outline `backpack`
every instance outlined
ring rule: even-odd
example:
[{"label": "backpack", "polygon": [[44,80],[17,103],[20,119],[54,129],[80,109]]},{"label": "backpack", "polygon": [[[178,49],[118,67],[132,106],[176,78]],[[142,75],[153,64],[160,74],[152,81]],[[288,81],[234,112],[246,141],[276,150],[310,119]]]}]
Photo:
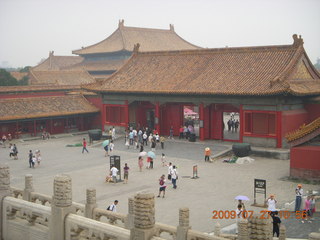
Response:
[{"label": "backpack", "polygon": [[164,180],[162,179],[160,179],[159,183],[161,186],[164,185]]}]

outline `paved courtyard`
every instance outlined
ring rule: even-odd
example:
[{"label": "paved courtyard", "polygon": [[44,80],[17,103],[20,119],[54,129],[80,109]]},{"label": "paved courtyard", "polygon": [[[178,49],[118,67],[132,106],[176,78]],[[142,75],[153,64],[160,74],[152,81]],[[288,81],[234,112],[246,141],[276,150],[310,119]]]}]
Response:
[{"label": "paved courtyard", "polygon": [[[295,196],[294,191],[296,183],[279,180],[281,178],[289,175],[289,161],[260,158],[255,158],[255,163],[242,165],[225,163],[218,161],[214,163],[206,163],[203,156],[205,147],[209,146],[214,154],[227,149],[230,145],[211,142],[201,142],[191,143],[184,140],[166,140],[165,145],[165,150],[161,150],[157,145],[155,165],[153,170],[144,169],[140,173],[138,166],[138,150],[125,148],[123,137],[116,140],[114,154],[121,156],[121,164],[128,163],[130,170],[128,184],[119,183],[115,184],[104,183],[109,165],[109,158],[104,157],[104,151],[100,143],[88,147],[89,153],[81,153],[82,147],[66,147],[67,144],[81,143],[83,136],[88,139],[87,135],[66,136],[55,139],[17,142],[19,153],[19,160],[13,160],[9,158],[9,149],[0,147],[0,158],[2,163],[6,163],[10,166],[11,176],[11,185],[20,188],[24,188],[24,175],[32,173],[34,180],[34,187],[36,191],[44,194],[53,195],[53,180],[55,175],[65,173],[72,177],[73,201],[85,203],[85,197],[86,189],[92,187],[96,188],[98,206],[105,209],[114,199],[119,199],[118,212],[127,213],[128,198],[133,196],[137,191],[146,190],[158,194],[159,185],[158,180],[162,174],[167,174],[167,167],[161,167],[160,153],[165,153],[167,162],[171,162],[178,167],[179,177],[177,189],[173,189],[171,184],[168,184],[165,198],[156,198],[156,221],[172,225],[178,225],[178,208],[187,206],[190,210],[190,224],[193,229],[208,232],[212,232],[217,221],[224,227],[234,224],[234,220],[223,219],[213,220],[212,210],[235,210],[237,203],[233,198],[238,195],[246,195],[251,199],[246,204],[247,210],[252,210],[258,213],[263,209],[249,206],[253,203],[253,184],[254,178],[265,179],[267,183],[267,194],[275,193],[278,203],[277,208],[282,208],[286,202],[292,202]],[[29,169],[28,158],[28,150],[41,149],[43,159],[40,166],[33,169]],[[309,232],[318,230],[320,226],[319,217],[317,220],[307,226],[295,220],[295,223],[303,234],[299,237],[306,237]],[[192,168],[194,164],[198,165],[198,179],[191,179],[192,173]],[[304,191],[319,189],[319,186],[303,184]],[[294,237],[296,233],[287,232],[287,236]],[[150,147],[145,147],[145,151],[149,151]],[[262,196],[257,201],[263,202]],[[288,224],[292,223],[288,220]]]}]

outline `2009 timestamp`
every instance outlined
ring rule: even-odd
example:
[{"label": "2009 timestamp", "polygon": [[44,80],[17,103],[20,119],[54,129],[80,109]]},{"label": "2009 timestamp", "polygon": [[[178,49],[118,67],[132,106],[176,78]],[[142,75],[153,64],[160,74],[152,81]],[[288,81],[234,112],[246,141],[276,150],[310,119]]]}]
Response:
[{"label": "2009 timestamp", "polygon": [[[238,218],[237,213],[237,212],[233,210],[231,211],[227,210],[223,210],[217,211],[219,210],[215,210],[211,213],[213,214],[212,219],[234,219]],[[285,219],[295,218],[296,219],[305,219],[307,215],[305,211],[298,211],[294,212],[286,211],[279,211],[278,214],[279,217]],[[252,218],[255,212],[250,210],[245,210],[239,213],[241,218],[246,218],[244,219]],[[271,218],[271,211],[265,210],[263,210],[258,213],[258,218],[261,219],[266,219]]]}]

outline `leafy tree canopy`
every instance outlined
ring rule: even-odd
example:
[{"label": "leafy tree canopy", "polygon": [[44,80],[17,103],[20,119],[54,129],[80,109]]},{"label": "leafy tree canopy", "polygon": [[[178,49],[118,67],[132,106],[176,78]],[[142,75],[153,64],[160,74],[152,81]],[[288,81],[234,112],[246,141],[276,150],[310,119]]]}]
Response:
[{"label": "leafy tree canopy", "polygon": [[12,78],[11,74],[4,69],[0,69],[0,86],[14,86],[18,85],[18,81],[13,77]]}]

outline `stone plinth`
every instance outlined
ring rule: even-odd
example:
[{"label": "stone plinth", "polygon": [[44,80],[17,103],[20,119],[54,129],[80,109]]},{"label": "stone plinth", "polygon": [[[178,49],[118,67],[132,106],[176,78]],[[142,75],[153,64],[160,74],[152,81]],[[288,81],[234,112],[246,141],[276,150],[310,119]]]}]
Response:
[{"label": "stone plinth", "polygon": [[179,225],[177,228],[177,240],[183,240],[187,239],[187,235],[189,228],[190,230],[189,221],[189,208],[180,208],[179,211]]},{"label": "stone plinth", "polygon": [[1,218],[0,227],[0,237],[2,237],[3,232],[2,228],[3,224],[3,210],[2,208],[3,204],[3,200],[6,196],[10,196],[11,195],[10,184],[10,171],[9,166],[8,166],[4,164],[0,164],[0,213],[1,215],[0,220]]},{"label": "stone plinth", "polygon": [[92,188],[86,190],[86,196],[85,213],[85,217],[93,219],[93,209],[97,207],[96,198],[96,189]]}]

